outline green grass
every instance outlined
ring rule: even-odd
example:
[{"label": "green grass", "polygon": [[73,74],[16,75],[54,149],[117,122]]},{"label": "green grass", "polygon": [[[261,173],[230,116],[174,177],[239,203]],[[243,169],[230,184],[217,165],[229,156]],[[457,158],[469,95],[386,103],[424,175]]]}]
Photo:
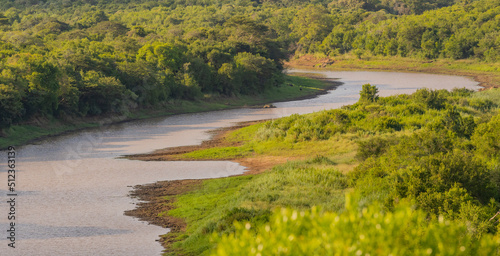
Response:
[{"label": "green grass", "polygon": [[500,93],[498,93],[498,89],[496,90],[486,90],[476,93],[474,93],[471,97],[471,99],[490,100],[489,101],[500,103]]},{"label": "green grass", "polygon": [[[293,158],[301,158],[308,157],[312,155],[321,155],[335,158],[343,163],[349,163],[352,159],[352,153],[356,148],[356,141],[358,137],[356,134],[336,135],[327,140],[295,142],[279,140],[261,140],[255,137],[247,140],[243,145],[236,147],[218,147],[194,151],[182,155],[180,159],[189,160],[187,159],[204,160],[237,159],[247,157],[269,156]],[[249,126],[247,130],[243,133],[245,128],[235,131],[239,135],[230,134],[228,140],[233,140],[239,137],[247,137],[254,136],[254,131],[262,128],[262,124]]]},{"label": "green grass", "polygon": [[208,95],[203,98],[196,101],[180,100],[173,100],[160,107],[156,107],[153,109],[141,109],[122,115],[100,117],[78,118],[70,118],[73,120],[65,121],[59,120],[53,117],[44,117],[42,122],[38,125],[24,124],[13,125],[2,130],[3,136],[0,137],[0,149],[6,148],[11,145],[16,146],[25,144],[29,142],[43,137],[60,134],[66,132],[92,127],[97,127],[101,126],[101,121],[106,120],[108,125],[113,118],[120,122],[130,120],[144,119],[183,113],[190,113],[211,111],[264,104],[279,101],[285,101],[315,95],[331,85],[327,83],[303,77],[286,76],[286,80],[285,84],[293,84],[294,86],[283,85],[280,87],[269,89],[258,95],[251,95],[227,97]]},{"label": "green grass", "polygon": [[192,192],[178,197],[176,204],[177,208],[165,214],[167,214],[185,219],[188,224],[186,235],[180,238],[182,240],[176,244],[174,244],[174,248],[179,249],[191,255],[198,255],[211,247],[209,238],[202,229],[206,228],[210,223],[218,220],[233,208],[239,206],[239,189],[253,179],[253,176],[242,176],[238,177],[232,177],[221,179],[213,179],[204,181],[201,189]]},{"label": "green grass", "polygon": [[[344,202],[344,193],[347,188],[347,178],[335,168],[337,164],[329,158],[320,157],[305,161],[294,161],[276,167],[272,170],[263,174],[205,180],[201,188],[192,192],[177,197],[176,209],[162,214],[167,214],[185,219],[188,224],[187,232],[177,238],[181,241],[174,244],[174,248],[189,255],[198,255],[206,253],[213,246],[208,235],[214,232],[221,234],[233,231],[232,222],[228,223],[227,219],[234,220],[245,220],[256,224],[266,221],[271,209],[278,207],[293,207],[299,209],[307,209],[314,205],[322,206],[325,210],[336,211],[342,209]],[[240,212],[252,213],[251,217]]]}]

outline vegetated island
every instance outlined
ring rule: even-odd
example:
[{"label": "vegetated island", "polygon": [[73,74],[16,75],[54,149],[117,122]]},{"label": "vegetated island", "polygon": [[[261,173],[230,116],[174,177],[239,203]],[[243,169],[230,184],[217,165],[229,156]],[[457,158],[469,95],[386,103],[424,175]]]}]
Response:
[{"label": "vegetated island", "polygon": [[250,171],[243,175],[216,179],[173,181],[137,186],[133,194],[146,202],[127,214],[172,228],[162,239],[167,255],[249,255],[258,251],[263,255],[292,252],[296,255],[308,255],[313,251],[325,255],[350,255],[358,252],[372,254],[495,255],[499,255],[500,160],[500,88],[475,92],[458,88],[452,91],[421,89],[410,95],[377,97],[377,87],[365,84],[357,103],[342,108],[248,124],[218,131],[214,138],[198,146],[171,148],[148,154],[126,156],[130,159],[154,161],[159,160],[232,160],[249,167]]}]

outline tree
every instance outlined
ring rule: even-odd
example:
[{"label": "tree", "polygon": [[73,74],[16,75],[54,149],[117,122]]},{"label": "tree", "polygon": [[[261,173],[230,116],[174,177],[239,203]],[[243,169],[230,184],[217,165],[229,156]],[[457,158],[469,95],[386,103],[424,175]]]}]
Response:
[{"label": "tree", "polygon": [[21,101],[21,96],[20,92],[10,85],[0,84],[0,128],[8,127],[10,125],[15,121],[21,118],[23,114],[23,105]]},{"label": "tree", "polygon": [[83,17],[79,20],[77,24],[83,28],[87,28],[92,26],[100,22],[107,21],[108,21],[108,16],[101,10],[94,10],[96,11],[91,11],[84,13]]},{"label": "tree", "polygon": [[136,96],[127,90],[120,81],[113,77],[108,77],[96,71],[90,71],[85,73],[81,72],[82,81],[79,89],[81,91],[79,103],[80,105],[80,111],[84,114],[98,115],[103,113],[112,112],[123,112],[125,105],[127,99]]},{"label": "tree", "polygon": [[292,34],[298,41],[299,47],[298,52],[308,52],[314,50],[324,39],[333,28],[333,22],[328,12],[324,7],[320,6],[310,5],[298,11],[290,26],[292,29]]},{"label": "tree", "polygon": [[472,138],[472,141],[476,148],[477,154],[487,158],[494,159],[500,164],[500,113],[492,118],[489,122],[481,124],[477,128]]},{"label": "tree", "polygon": [[0,14],[0,26],[9,25],[10,25],[9,19],[1,13]]},{"label": "tree", "polygon": [[144,60],[154,65],[159,69],[164,70],[168,73],[176,73],[182,67],[184,55],[180,47],[169,43],[155,43],[153,44],[146,44],[138,51],[137,56],[137,60]]},{"label": "tree", "polygon": [[242,52],[235,56],[234,60],[236,67],[239,71],[243,81],[244,86],[240,89],[243,94],[254,94],[262,92],[265,89],[279,84],[279,77],[276,77],[276,73],[278,72],[277,68],[274,63],[270,60],[257,54],[257,55],[245,52]]},{"label": "tree", "polygon": [[375,86],[370,85],[372,84],[365,84],[362,86],[362,90],[360,92],[360,102],[373,102],[377,101],[378,97],[377,92],[378,94],[378,88]]}]

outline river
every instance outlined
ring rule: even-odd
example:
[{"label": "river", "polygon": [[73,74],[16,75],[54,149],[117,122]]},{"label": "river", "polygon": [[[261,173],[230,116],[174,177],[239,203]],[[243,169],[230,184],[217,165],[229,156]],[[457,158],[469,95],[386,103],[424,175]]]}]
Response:
[{"label": "river", "polygon": [[230,126],[237,122],[276,118],[296,113],[300,114],[334,108],[357,101],[362,84],[369,83],[378,87],[381,96],[414,92],[417,88],[450,89],[456,87],[478,89],[477,83],[469,78],[418,73],[306,71],[320,73],[330,78],[336,78],[345,84],[328,93],[312,99],[277,103],[273,109],[251,109],[247,108],[180,115],[123,123],[50,138],[28,145],[16,148],[16,185],[17,195],[15,199],[15,248],[8,247],[9,211],[7,184],[7,151],[0,152],[0,233],[0,255],[160,255],[163,248],[156,240],[168,230],[124,215],[124,211],[135,208],[136,200],[128,196],[133,186],[163,180],[190,179],[220,177],[244,173],[245,168],[235,163],[224,161],[190,162],[146,162],[118,159],[120,155],[150,152],[162,148],[198,144],[210,136],[207,131],[218,128]]}]

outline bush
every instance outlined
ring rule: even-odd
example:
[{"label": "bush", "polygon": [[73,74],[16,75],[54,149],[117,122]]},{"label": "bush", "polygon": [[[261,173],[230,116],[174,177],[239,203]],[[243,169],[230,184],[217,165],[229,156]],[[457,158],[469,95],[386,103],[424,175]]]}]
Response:
[{"label": "bush", "polygon": [[500,162],[500,112],[489,121],[489,122],[479,125],[474,134],[472,138],[472,142],[475,146],[478,154],[482,156],[487,158],[494,159],[498,162]]},{"label": "bush", "polygon": [[430,90],[426,88],[422,89],[420,89],[415,92],[412,96],[418,103],[422,103],[428,107],[429,108],[438,110],[444,108],[446,99],[444,95],[438,91],[434,90]]},{"label": "bush", "polygon": [[397,144],[397,138],[386,138],[376,137],[372,137],[368,139],[363,141],[358,141],[358,148],[356,158],[361,160],[365,160],[370,157],[377,157],[381,155],[386,152],[391,145]]},{"label": "bush", "polygon": [[209,222],[206,226],[202,228],[202,234],[210,234],[214,232],[221,234],[226,234],[234,232],[234,227],[233,225],[235,221],[241,222],[264,223],[268,222],[272,211],[259,209],[260,210],[253,209],[249,209],[238,207],[236,207],[227,212],[227,214],[216,222]]},{"label": "bush", "polygon": [[217,247],[213,250],[211,255],[499,255],[498,246],[500,239],[491,235],[484,235],[479,241],[466,234],[467,228],[465,224],[447,220],[441,218],[428,221],[426,213],[414,210],[410,207],[405,205],[397,208],[394,212],[382,212],[380,206],[374,205],[361,209],[356,206],[358,202],[351,200],[347,195],[346,202],[346,210],[340,214],[329,212],[323,212],[315,207],[307,211],[300,211],[289,209],[276,210],[269,224],[257,226],[257,235],[249,223],[235,223],[236,231],[234,235],[227,235],[220,238],[214,237],[218,242]]},{"label": "bush", "polygon": [[21,101],[21,96],[19,92],[12,86],[6,85],[0,83],[0,128],[7,127],[22,116],[23,112],[23,105]]},{"label": "bush", "polygon": [[366,84],[362,85],[362,91],[360,91],[360,102],[375,102],[378,98],[378,94],[377,96],[378,90],[378,88],[369,84]]}]

